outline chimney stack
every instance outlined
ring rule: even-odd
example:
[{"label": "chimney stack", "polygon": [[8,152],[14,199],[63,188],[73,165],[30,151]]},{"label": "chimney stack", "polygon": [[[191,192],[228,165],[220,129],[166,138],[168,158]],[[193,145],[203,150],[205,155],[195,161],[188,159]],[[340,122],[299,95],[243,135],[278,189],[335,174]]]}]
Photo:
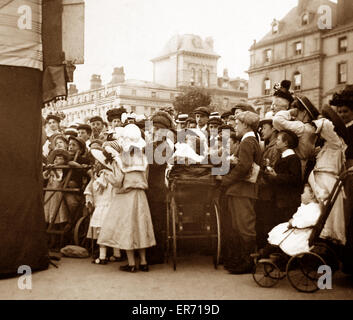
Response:
[{"label": "chimney stack", "polygon": [[91,78],[90,83],[91,84],[90,87],[91,91],[93,89],[98,89],[98,88],[102,87],[102,83],[101,76],[96,74],[93,74]]},{"label": "chimney stack", "polygon": [[337,5],[337,22],[339,25],[343,25],[353,21],[353,1],[351,0],[338,0]]},{"label": "chimney stack", "polygon": [[78,90],[75,84],[70,84],[69,87],[68,91],[68,95],[72,95],[78,93]]},{"label": "chimney stack", "polygon": [[124,67],[116,67],[113,72],[112,74],[112,78],[111,83],[114,84],[121,83],[125,82],[125,78]]}]

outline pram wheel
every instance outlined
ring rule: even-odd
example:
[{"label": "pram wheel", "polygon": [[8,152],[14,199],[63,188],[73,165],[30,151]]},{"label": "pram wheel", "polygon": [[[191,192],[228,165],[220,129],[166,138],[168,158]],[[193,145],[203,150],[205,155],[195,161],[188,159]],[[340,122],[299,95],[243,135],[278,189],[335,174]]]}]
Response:
[{"label": "pram wheel", "polygon": [[277,283],[282,277],[280,269],[277,266],[271,259],[260,259],[257,263],[254,268],[253,274],[253,278],[254,280],[259,286],[268,288],[272,287],[277,284]]},{"label": "pram wheel", "polygon": [[88,215],[83,215],[77,222],[75,226],[74,233],[74,241],[75,245],[83,247],[87,249],[91,248],[90,247],[90,242],[88,238],[87,239],[87,234],[89,226],[90,220],[90,216]]},{"label": "pram wheel", "polygon": [[326,264],[323,258],[317,254],[313,252],[308,252],[300,254],[291,257],[288,263],[286,272],[288,280],[295,289],[300,292],[311,293],[316,291],[319,289],[318,284],[318,280],[321,275],[318,272],[319,267]]}]

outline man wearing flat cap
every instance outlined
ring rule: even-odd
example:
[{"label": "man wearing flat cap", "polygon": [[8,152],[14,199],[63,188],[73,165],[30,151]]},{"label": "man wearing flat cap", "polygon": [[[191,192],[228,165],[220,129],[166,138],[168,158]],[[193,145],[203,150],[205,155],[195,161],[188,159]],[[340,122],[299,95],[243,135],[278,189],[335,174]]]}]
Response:
[{"label": "man wearing flat cap", "polygon": [[247,111],[251,112],[256,113],[255,109],[249,104],[248,103],[240,102],[241,103],[237,103],[231,110],[232,114],[236,116],[238,113],[242,112]]},{"label": "man wearing flat cap", "polygon": [[197,122],[197,128],[203,132],[206,133],[207,127],[207,122],[209,118],[210,114],[210,110],[206,107],[198,107],[200,108],[196,108],[193,113],[195,114],[196,124]]},{"label": "man wearing flat cap", "polygon": [[86,124],[79,124],[77,128],[78,133],[78,137],[79,137],[85,141],[87,149],[90,145],[90,138],[92,134],[92,129],[90,125]]},{"label": "man wearing flat cap", "polygon": [[254,204],[257,197],[257,183],[247,181],[250,175],[254,164],[260,165],[261,155],[261,149],[254,133],[257,129],[259,124],[259,116],[255,113],[248,111],[238,113],[236,121],[236,131],[237,135],[241,140],[236,152],[235,156],[238,160],[237,166],[236,164],[227,175],[223,176],[221,185],[226,188],[226,194],[228,197],[228,206],[232,221],[232,229],[234,242],[231,247],[232,253],[232,258],[225,262],[225,266],[230,273],[235,274],[247,273],[251,272],[253,266],[250,254],[255,252],[256,248],[256,236],[255,225],[256,217],[254,209]]},{"label": "man wearing flat cap", "polygon": [[167,162],[173,153],[174,147],[174,133],[175,127],[173,119],[168,112],[159,110],[153,114],[150,118],[153,124],[152,134],[146,142],[147,142],[145,150],[149,161],[148,188],[146,191],[146,195],[148,200],[156,242],[156,246],[147,249],[146,254],[147,260],[149,264],[159,264],[164,263],[164,257],[166,237],[166,212],[167,204],[166,202],[168,189],[165,184],[165,173],[167,166]]},{"label": "man wearing flat cap", "polygon": [[99,116],[94,116],[89,119],[90,124],[92,128],[92,139],[105,139],[102,136],[103,131],[104,123],[103,119]]},{"label": "man wearing flat cap", "polygon": [[278,131],[289,130],[295,133],[299,139],[299,144],[295,151],[301,161],[302,171],[302,177],[306,183],[306,179],[311,168],[307,167],[307,163],[315,158],[315,145],[317,138],[315,132],[316,130],[312,122],[314,120],[319,116],[319,112],[307,97],[297,95],[295,100],[293,102],[290,110],[283,110],[276,113],[273,118],[273,126]]},{"label": "man wearing flat cap", "polygon": [[[256,221],[256,227],[257,243],[258,249],[263,248],[267,243],[268,232],[275,226],[273,209],[274,199],[274,193],[273,186],[270,184],[260,176],[258,183],[258,198],[255,203]],[[267,166],[274,167],[276,162],[280,157],[280,153],[276,147],[277,133],[273,126],[273,120],[270,118],[265,118],[259,122],[259,131],[261,139],[265,144],[265,146],[261,158],[261,168],[264,172]]]}]

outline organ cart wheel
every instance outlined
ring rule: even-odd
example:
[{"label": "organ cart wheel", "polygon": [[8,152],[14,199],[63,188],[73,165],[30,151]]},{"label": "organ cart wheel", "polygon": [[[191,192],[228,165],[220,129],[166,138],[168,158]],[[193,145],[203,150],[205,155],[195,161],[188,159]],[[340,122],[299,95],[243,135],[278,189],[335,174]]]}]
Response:
[{"label": "organ cart wheel", "polygon": [[83,215],[77,222],[75,226],[74,233],[74,244],[85,248],[89,250],[91,246],[90,240],[87,238],[87,234],[89,227],[90,220],[90,216],[88,215]]},{"label": "organ cart wheel", "polygon": [[317,254],[313,252],[308,252],[306,253],[302,253],[291,257],[287,265],[287,269],[286,271],[288,280],[295,289],[300,292],[311,293],[316,291],[319,289],[318,284],[318,280],[321,275],[318,272],[319,267],[326,264],[323,258]]},{"label": "organ cart wheel", "polygon": [[277,283],[282,277],[280,269],[277,266],[271,259],[260,259],[257,263],[254,268],[254,270],[252,275],[254,280],[259,286],[268,288],[272,287],[277,284]]},{"label": "organ cart wheel", "polygon": [[177,248],[177,244],[176,225],[176,221],[177,207],[175,201],[174,196],[172,196],[171,203],[172,224],[173,236],[172,234],[173,246],[173,264],[174,272],[176,269],[176,262]]},{"label": "organ cart wheel", "polygon": [[214,266],[216,270],[218,266],[220,258],[221,250],[221,234],[220,217],[218,204],[215,200],[214,205],[214,206],[216,221],[217,227],[216,225],[217,230],[216,247],[216,251],[213,258]]}]

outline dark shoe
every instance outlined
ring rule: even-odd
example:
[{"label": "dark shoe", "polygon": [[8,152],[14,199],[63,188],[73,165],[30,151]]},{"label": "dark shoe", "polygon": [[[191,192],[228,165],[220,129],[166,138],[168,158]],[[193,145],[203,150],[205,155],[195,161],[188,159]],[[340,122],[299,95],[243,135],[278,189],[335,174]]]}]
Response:
[{"label": "dark shoe", "polygon": [[92,261],[93,264],[95,264],[105,265],[109,262],[108,261],[107,259],[102,259],[98,258]]},{"label": "dark shoe", "polygon": [[120,270],[123,271],[127,272],[131,272],[133,273],[137,271],[136,268],[136,266],[134,265],[131,266],[127,264],[127,265],[120,266]]},{"label": "dark shoe", "polygon": [[125,257],[121,257],[111,256],[109,259],[110,262],[121,262],[126,260],[126,259]]},{"label": "dark shoe", "polygon": [[149,271],[149,267],[148,264],[140,264],[139,266],[139,270],[144,272],[148,272]]}]

